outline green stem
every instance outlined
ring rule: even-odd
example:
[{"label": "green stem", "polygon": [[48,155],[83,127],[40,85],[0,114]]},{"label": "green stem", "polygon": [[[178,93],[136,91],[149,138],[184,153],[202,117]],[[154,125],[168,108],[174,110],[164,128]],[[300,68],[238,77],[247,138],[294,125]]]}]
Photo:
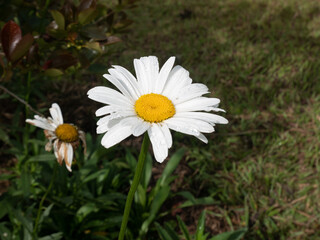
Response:
[{"label": "green stem", "polygon": [[130,188],[126,202],[125,208],[124,212],[120,231],[118,240],[123,240],[124,238],[125,233],[128,220],[131,207],[133,198],[137,188],[140,182],[140,180],[144,166],[145,161],[147,152],[150,144],[150,141],[147,133],[145,133],[140,153],[137,166],[135,172],[134,178]]},{"label": "green stem", "polygon": [[51,189],[53,185],[54,181],[57,171],[57,167],[58,165],[56,161],[55,164],[51,180],[48,188],[47,189],[47,190],[43,196],[40,202],[34,227],[33,232],[33,236],[32,240],[37,239],[37,233],[40,217],[42,211],[43,205],[44,202]]},{"label": "green stem", "polygon": [[[28,72],[27,83],[27,92],[25,98],[26,103],[29,103],[30,92],[31,80],[31,71]],[[26,118],[28,117],[29,111],[27,104],[25,107],[26,114]]]}]

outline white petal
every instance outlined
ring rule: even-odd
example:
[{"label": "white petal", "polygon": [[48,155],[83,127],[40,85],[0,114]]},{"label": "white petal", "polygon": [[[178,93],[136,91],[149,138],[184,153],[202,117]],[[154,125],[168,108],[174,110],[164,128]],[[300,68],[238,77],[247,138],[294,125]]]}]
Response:
[{"label": "white petal", "polygon": [[51,131],[55,131],[55,127],[46,119],[38,116],[40,118],[36,119],[26,119],[26,122],[37,127],[47,130]]},{"label": "white petal", "polygon": [[160,128],[157,124],[153,124],[148,130],[148,133],[150,140],[152,144],[154,154],[156,161],[158,161],[160,163],[164,161],[168,155],[168,147],[166,142],[165,137],[162,132]]},{"label": "white petal", "polygon": [[134,127],[133,125],[133,135],[137,137],[138,136],[142,135],[143,133],[149,129],[150,125],[151,124],[147,122],[142,120],[143,119],[140,119],[140,123],[135,125]]},{"label": "white petal", "polygon": [[66,167],[71,173],[72,170],[71,169],[73,157],[73,148],[71,144],[70,143],[66,143],[66,151],[64,157],[65,157],[65,161]]},{"label": "white petal", "polygon": [[144,66],[145,76],[146,77],[145,82],[146,80],[148,84],[146,85],[148,86],[146,94],[147,93],[149,93],[154,92],[154,88],[156,84],[159,73],[159,65],[157,57],[153,56],[150,56],[146,57],[141,57],[140,60],[142,62]]},{"label": "white petal", "polygon": [[190,118],[197,119],[211,123],[216,124],[227,124],[228,122],[228,120],[221,116],[214,114],[202,112],[178,112],[180,113],[176,113],[174,117],[185,118]]},{"label": "white petal", "polygon": [[107,87],[100,86],[90,89],[87,94],[89,98],[96,101],[103,103],[112,105],[116,105],[116,106],[128,109],[132,109],[133,105],[132,101],[120,93],[119,92]]},{"label": "white petal", "polygon": [[209,93],[207,86],[203,84],[191,84],[182,88],[177,92],[176,96],[171,98],[174,104],[174,105],[190,100],[194,98],[199,97],[205,94]]},{"label": "white petal", "polygon": [[172,136],[170,131],[167,125],[165,124],[160,124],[160,127],[163,134],[165,138],[168,148],[171,148],[172,146]]},{"label": "white petal", "polygon": [[[134,126],[141,125],[142,121],[139,117],[135,116],[127,116],[129,117],[122,118],[120,124],[120,125],[125,126],[129,126],[133,129],[136,127]],[[133,133],[133,130],[132,131]]]},{"label": "white petal", "polygon": [[118,72],[120,74],[116,76],[120,79],[122,79],[123,82],[126,82],[131,85],[132,88],[135,92],[137,96],[138,97],[142,95],[139,89],[137,81],[135,77],[126,69],[120,66],[114,65],[113,66]]},{"label": "white petal", "polygon": [[109,69],[109,73],[112,75],[106,74],[104,74],[103,77],[104,77],[117,87],[125,96],[132,100],[136,100],[137,98],[137,96],[133,89],[132,89],[130,85],[129,86],[125,83],[120,80],[117,76],[119,75],[117,71],[118,70],[113,69]]},{"label": "white petal", "polygon": [[186,86],[192,83],[192,79],[189,77],[189,73],[187,70],[180,66],[175,66],[170,73],[168,77],[168,79],[163,89],[162,94],[170,99],[174,97],[177,92],[178,91],[185,86]]},{"label": "white petal", "polygon": [[53,144],[54,153],[56,158],[58,158],[58,145],[59,139],[56,139]]},{"label": "white petal", "polygon": [[131,135],[132,134],[132,130],[131,126],[123,126],[120,124],[118,124],[114,126],[102,137],[101,143],[105,148],[109,148],[115,145]]},{"label": "white petal", "polygon": [[170,118],[164,121],[164,123],[166,123],[169,128],[178,132],[180,132],[186,134],[195,136],[199,136],[200,132],[197,129],[197,127],[186,123],[187,122],[181,121],[179,120],[181,119]]},{"label": "white petal", "polygon": [[33,117],[37,120],[43,121],[49,124],[53,127],[55,128],[59,125],[61,124],[57,122],[59,121],[55,121],[50,117],[45,118],[37,115],[36,115]]},{"label": "white petal", "polygon": [[101,125],[108,123],[111,117],[111,115],[106,115],[108,116],[105,116],[101,118],[97,121],[97,124],[98,126]]},{"label": "white petal", "polygon": [[214,131],[214,129],[212,125],[205,121],[191,118],[180,118],[175,116],[171,119],[173,119],[176,121],[178,121],[185,126],[189,126],[194,129],[195,129],[200,132],[209,133],[215,132]]},{"label": "white petal", "polygon": [[49,138],[49,140],[45,146],[45,150],[49,152],[52,150],[52,139],[50,140]]},{"label": "white petal", "polygon": [[[111,119],[109,118],[108,120],[104,119],[104,121],[99,124],[96,131],[97,131],[97,134],[100,134],[105,132],[109,130],[114,126],[121,122],[122,119],[123,121],[123,118],[119,118]],[[100,118],[99,122],[101,120]]]},{"label": "white petal", "polygon": [[223,112],[227,112],[223,109],[214,107],[213,106],[212,111],[218,112],[220,111]]},{"label": "white petal", "polygon": [[53,103],[51,108],[49,110],[52,117],[55,122],[59,124],[57,125],[63,124],[63,118],[61,110],[58,104],[54,103]]},{"label": "white petal", "polygon": [[95,113],[95,114],[97,117],[109,114],[115,111],[115,108],[111,106],[107,105],[107,106],[102,107],[98,109]]},{"label": "white petal", "polygon": [[206,111],[210,111],[216,108],[216,107],[220,102],[221,101],[217,98],[214,98],[198,97],[182,103],[175,105],[176,110],[177,114],[178,112],[195,111],[199,111],[203,110]]},{"label": "white petal", "polygon": [[149,93],[149,82],[147,78],[145,70],[144,65],[141,60],[135,59],[134,60],[134,66],[138,82],[138,84],[140,91],[142,94],[146,94]]},{"label": "white petal", "polygon": [[60,143],[60,148],[58,150],[58,160],[59,164],[62,164],[63,160],[67,157],[67,147],[65,142],[61,142],[60,140],[61,145]]},{"label": "white petal", "polygon": [[161,69],[156,82],[156,87],[154,88],[154,92],[159,94],[162,93],[164,87],[168,79],[168,77],[173,66],[175,61],[175,57],[170,57],[165,63]]},{"label": "white petal", "polygon": [[201,133],[197,136],[194,137],[196,137],[203,142],[207,144],[208,143],[208,139]]},{"label": "white petal", "polygon": [[97,125],[100,125],[106,123],[108,121],[115,119],[123,118],[131,116],[136,116],[136,114],[133,110],[131,111],[121,111],[113,113],[109,115],[105,116],[98,120]]},{"label": "white petal", "polygon": [[[135,113],[133,112],[128,111],[124,112],[119,112],[109,115],[105,116],[98,120],[97,125],[98,125],[97,130],[97,132],[98,134],[103,133],[107,131],[115,125],[117,124],[124,119],[129,118],[132,116],[134,116],[134,118],[137,118]],[[128,124],[131,125],[130,121]]]}]

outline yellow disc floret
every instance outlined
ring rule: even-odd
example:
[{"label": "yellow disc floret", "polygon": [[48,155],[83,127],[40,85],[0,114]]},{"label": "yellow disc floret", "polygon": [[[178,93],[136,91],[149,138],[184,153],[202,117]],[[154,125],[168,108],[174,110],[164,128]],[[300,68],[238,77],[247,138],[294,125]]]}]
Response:
[{"label": "yellow disc floret", "polygon": [[151,94],[146,94],[141,96],[135,103],[135,110],[138,116],[148,122],[155,123],[153,122],[158,123],[163,121],[171,117],[175,114],[175,108],[172,102],[166,97],[160,94],[149,93]]},{"label": "yellow disc floret", "polygon": [[77,130],[76,127],[70,124],[61,124],[56,128],[55,133],[57,137],[58,138],[62,141],[70,143],[73,142],[77,141],[79,139],[79,135]]}]

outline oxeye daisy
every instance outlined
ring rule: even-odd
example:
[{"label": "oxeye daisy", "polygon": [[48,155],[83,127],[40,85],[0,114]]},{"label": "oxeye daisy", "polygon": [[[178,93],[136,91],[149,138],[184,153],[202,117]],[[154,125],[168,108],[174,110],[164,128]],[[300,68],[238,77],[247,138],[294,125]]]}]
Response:
[{"label": "oxeye daisy", "polygon": [[102,145],[107,148],[111,147],[123,140],[131,135],[135,136],[139,136],[147,131],[151,142],[155,158],[160,163],[164,161],[168,155],[168,150],[172,145],[172,138],[170,129],[175,131],[194,136],[204,142],[208,142],[207,138],[202,134],[214,132],[214,128],[215,124],[227,124],[228,120],[216,114],[208,113],[210,111],[225,111],[217,107],[221,101],[217,98],[202,97],[209,92],[207,86],[197,83],[193,83],[188,71],[180,66],[174,66],[175,57],[170,57],[159,71],[158,57],[152,56],[134,59],[135,77],[127,70],[120,66],[115,66],[107,71],[110,73],[102,75],[115,86],[119,91],[114,90],[110,88],[102,86],[95,87],[88,91],[88,98],[108,105],[98,109],[95,115],[99,117],[103,116],[97,123],[97,133],[105,133],[101,141]]},{"label": "oxeye daisy", "polygon": [[85,133],[77,128],[74,124],[64,123],[63,117],[59,105],[54,102],[49,110],[52,117],[45,118],[37,115],[34,116],[34,119],[27,119],[26,122],[40,128],[44,129],[44,133],[46,137],[49,141],[45,146],[45,151],[51,151],[53,146],[55,156],[59,164],[62,165],[63,161],[65,162],[67,169],[71,172],[71,168],[74,152],[74,151],[79,145],[81,139],[84,149],[85,153],[86,149]]}]

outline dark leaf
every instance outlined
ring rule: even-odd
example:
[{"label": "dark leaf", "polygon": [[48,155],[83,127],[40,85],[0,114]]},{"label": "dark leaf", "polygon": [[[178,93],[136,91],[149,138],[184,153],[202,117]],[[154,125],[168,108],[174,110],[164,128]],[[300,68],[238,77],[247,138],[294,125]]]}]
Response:
[{"label": "dark leaf", "polygon": [[69,25],[67,24],[70,23],[74,22],[74,15],[75,7],[71,1],[66,1],[66,2],[63,7],[62,6],[61,13],[64,15],[65,19],[65,23],[66,21],[65,25]]},{"label": "dark leaf", "polygon": [[109,45],[123,41],[118,37],[116,36],[109,36],[105,41],[101,42],[100,43],[100,44],[105,45]]},{"label": "dark leaf", "polygon": [[5,24],[1,32],[1,41],[3,50],[7,58],[7,59],[11,60],[11,55],[16,46],[20,40],[22,36],[21,30],[19,26],[19,25],[12,21],[9,21],[9,22]]},{"label": "dark leaf", "polygon": [[79,13],[80,12],[86,9],[91,8],[95,8],[96,6],[96,0],[82,0],[78,8]]},{"label": "dark leaf", "polygon": [[164,228],[162,228],[160,224],[156,222],[155,225],[159,234],[161,239],[164,240],[173,240],[173,239],[169,234]]},{"label": "dark leaf", "polygon": [[102,41],[104,41],[108,39],[107,34],[106,36],[106,31],[102,28],[100,28],[96,26],[87,26],[82,29],[81,34],[88,38],[95,40]]},{"label": "dark leaf", "polygon": [[126,27],[133,23],[133,21],[128,19],[124,19],[120,21],[115,24],[114,27],[116,29],[121,29]]},{"label": "dark leaf", "polygon": [[4,73],[5,69],[5,66],[2,58],[0,55],[0,80],[1,82],[1,78]]},{"label": "dark leaf", "polygon": [[33,36],[29,33],[24,36],[23,37],[18,43],[14,49],[11,55],[11,61],[14,62],[15,62],[25,55],[28,51],[32,44],[34,40]]},{"label": "dark leaf", "polygon": [[61,70],[54,68],[49,68],[51,69],[47,69],[45,72],[45,76],[46,75],[50,77],[57,77],[63,75],[63,72]]},{"label": "dark leaf", "polygon": [[38,44],[33,44],[35,45],[32,45],[29,49],[27,56],[27,62],[30,63],[39,63],[39,55],[38,50],[39,52],[39,48]]},{"label": "dark leaf", "polygon": [[13,74],[13,71],[9,68],[8,67],[5,71],[5,74],[3,78],[4,81],[8,81],[12,78]]},{"label": "dark leaf", "polygon": [[86,9],[80,12],[78,16],[78,20],[80,24],[84,25],[89,23],[94,19],[98,12],[97,12],[95,8],[90,8]]},{"label": "dark leaf", "polygon": [[85,46],[87,48],[94,50],[98,52],[101,52],[102,50],[99,43],[97,42],[87,42]]},{"label": "dark leaf", "polygon": [[233,231],[222,233],[210,239],[211,240],[238,240],[242,239],[242,238],[245,234],[247,232],[247,228],[244,228],[240,229]]},{"label": "dark leaf", "polygon": [[3,60],[1,56],[0,57],[0,66],[3,68],[5,68],[5,65]]},{"label": "dark leaf", "polygon": [[55,10],[51,10],[50,12],[55,21],[56,25],[57,23],[58,29],[63,30],[65,29],[65,19],[63,15],[63,14],[58,11]]},{"label": "dark leaf", "polygon": [[39,238],[39,240],[59,240],[63,238],[63,234],[62,232],[59,232],[55,233],[48,235],[44,237]]},{"label": "dark leaf", "polygon": [[50,57],[51,62],[52,61],[50,66],[53,68],[62,69],[64,70],[73,65],[77,64],[78,60],[72,55],[69,53],[61,53],[59,54],[54,54],[54,55]]}]

